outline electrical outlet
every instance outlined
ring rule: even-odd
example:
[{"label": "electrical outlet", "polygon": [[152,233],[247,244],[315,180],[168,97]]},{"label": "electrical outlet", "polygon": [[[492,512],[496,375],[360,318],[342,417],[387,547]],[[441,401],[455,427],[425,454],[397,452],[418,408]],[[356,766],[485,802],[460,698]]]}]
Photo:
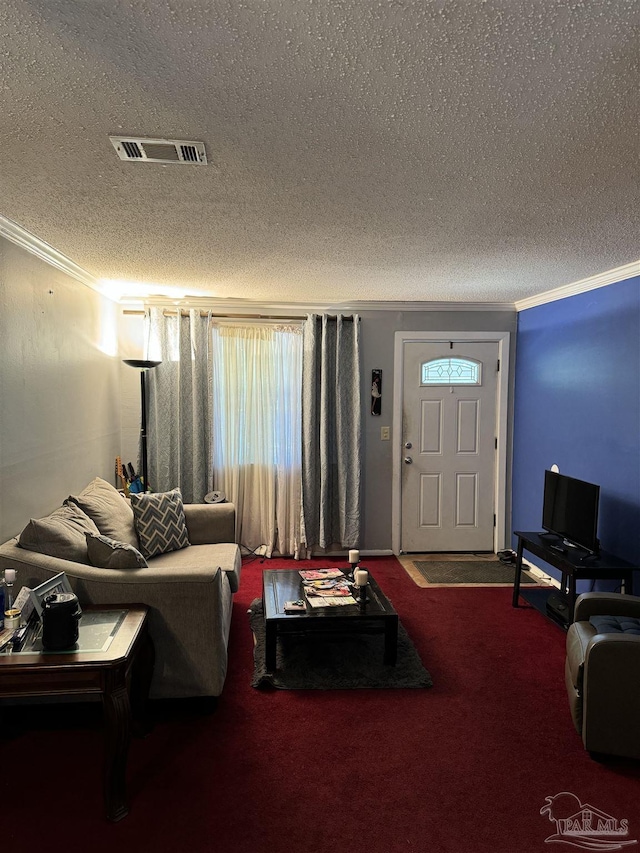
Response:
[{"label": "electrical outlet", "polygon": [[382,426],[381,429],[381,440],[390,440],[390,427],[388,426]]}]

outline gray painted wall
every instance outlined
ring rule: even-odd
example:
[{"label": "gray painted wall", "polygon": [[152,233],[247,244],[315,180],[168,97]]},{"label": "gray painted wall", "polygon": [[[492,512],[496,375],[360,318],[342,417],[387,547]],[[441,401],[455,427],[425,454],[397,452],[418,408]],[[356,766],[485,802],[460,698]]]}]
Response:
[{"label": "gray painted wall", "polygon": [[7,240],[0,238],[0,493],[0,542],[18,533],[31,517],[42,517],[60,505],[69,494],[81,490],[96,474],[114,483],[114,460],[120,445],[120,394],[117,328],[119,309],[113,302]]},{"label": "gray painted wall", "polygon": [[[393,432],[389,441],[380,441],[380,426],[393,426],[393,405],[394,336],[396,331],[507,331],[511,333],[511,363],[509,421],[511,425],[514,356],[515,348],[516,312],[504,310],[486,311],[405,311],[375,310],[361,312],[362,322],[363,365],[362,380],[364,441],[363,504],[364,516],[362,541],[360,546],[363,550],[390,551],[392,544],[391,512],[392,504],[392,452],[394,439]],[[123,389],[123,398],[130,399],[131,403],[123,413],[123,447],[127,446],[132,457],[135,451],[140,420],[139,402],[132,390],[128,395]],[[128,349],[126,357],[143,357],[143,324],[140,317],[127,319],[125,336]],[[371,371],[374,367],[383,369],[383,406],[381,416],[370,416]],[[510,507],[511,431],[508,436],[507,507]],[[131,380],[130,376],[122,375],[122,387]]]}]

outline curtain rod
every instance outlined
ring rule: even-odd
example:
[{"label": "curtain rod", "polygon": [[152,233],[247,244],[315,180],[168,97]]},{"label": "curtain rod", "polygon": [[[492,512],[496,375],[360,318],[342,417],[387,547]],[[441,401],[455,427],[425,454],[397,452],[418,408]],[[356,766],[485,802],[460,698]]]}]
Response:
[{"label": "curtain rod", "polygon": [[[208,317],[224,319],[258,319],[281,320],[301,320],[306,319],[306,315],[286,315],[281,316],[258,314],[223,314],[200,310],[200,317]],[[123,315],[131,315],[144,316],[146,312],[143,310],[123,309]],[[172,316],[178,314],[178,309],[163,309],[163,316]],[[180,309],[180,314],[184,317],[189,316],[189,311],[185,309]]]},{"label": "curtain rod", "polygon": [[[248,320],[255,319],[284,321],[288,320],[293,321],[306,320],[307,315],[276,315],[254,314],[222,314],[200,310],[200,317],[206,317],[210,316],[214,319],[244,319]],[[123,315],[138,316],[144,316],[146,312],[144,310],[130,309],[123,309]],[[178,314],[178,309],[165,309],[163,312],[164,316],[171,316]],[[352,320],[354,315],[342,315],[344,320]],[[188,316],[189,312],[183,309],[180,309],[181,316]],[[335,319],[338,315],[327,315],[330,319]]]}]

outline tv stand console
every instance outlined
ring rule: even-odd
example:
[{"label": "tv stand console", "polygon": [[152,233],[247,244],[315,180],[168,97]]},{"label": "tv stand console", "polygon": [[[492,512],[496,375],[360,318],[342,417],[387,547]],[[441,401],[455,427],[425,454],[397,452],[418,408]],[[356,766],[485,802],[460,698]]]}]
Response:
[{"label": "tv stand console", "polygon": [[512,605],[518,607],[523,554],[525,550],[538,557],[562,572],[561,591],[567,595],[568,613],[569,622],[573,622],[573,614],[576,597],[576,583],[577,579],[622,580],[625,592],[633,594],[633,572],[640,568],[622,559],[602,551],[597,555],[590,555],[578,548],[567,548],[560,537],[556,537],[554,542],[549,534],[540,532],[523,532],[515,531],[514,535],[518,538]]}]

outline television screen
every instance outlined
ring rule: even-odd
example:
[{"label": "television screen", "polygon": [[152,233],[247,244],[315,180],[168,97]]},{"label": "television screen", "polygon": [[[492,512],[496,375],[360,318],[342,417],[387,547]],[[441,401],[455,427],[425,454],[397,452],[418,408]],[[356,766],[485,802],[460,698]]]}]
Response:
[{"label": "television screen", "polygon": [[545,475],[542,525],[545,530],[563,537],[567,542],[593,553],[598,553],[597,526],[600,487],[597,485],[546,470]]}]

